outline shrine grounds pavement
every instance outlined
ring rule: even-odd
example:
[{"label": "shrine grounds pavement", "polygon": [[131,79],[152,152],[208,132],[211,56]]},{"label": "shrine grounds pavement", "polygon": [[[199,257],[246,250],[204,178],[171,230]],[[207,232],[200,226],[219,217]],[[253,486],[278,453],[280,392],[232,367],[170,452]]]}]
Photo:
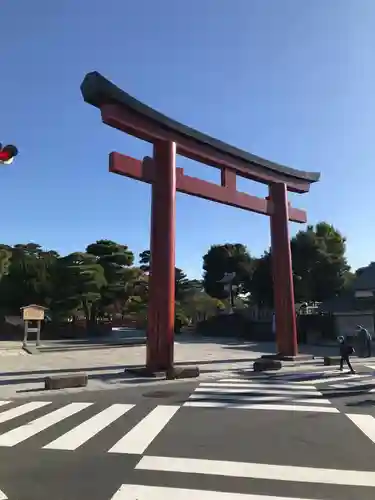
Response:
[{"label": "shrine grounds pavement", "polygon": [[[122,338],[98,339],[90,343],[86,340],[42,342],[43,346],[40,354],[30,355],[21,350],[19,343],[0,342],[0,399],[37,397],[43,394],[44,378],[49,375],[87,372],[89,379],[88,387],[82,389],[70,389],[63,391],[68,394],[86,391],[93,391],[131,387],[137,385],[153,385],[158,382],[138,378],[124,374],[124,367],[135,366],[144,364],[146,356],[143,333],[135,331]],[[198,365],[201,373],[200,380],[207,379],[251,369],[254,360],[261,356],[275,351],[275,344],[247,342],[230,338],[204,338],[193,335],[183,334],[176,337],[175,350],[175,361],[177,366]],[[301,346],[301,352],[320,356],[336,354],[337,347],[323,346]],[[322,358],[304,364],[306,368],[317,369],[322,365]],[[301,363],[285,363],[285,369],[301,369]]]}]

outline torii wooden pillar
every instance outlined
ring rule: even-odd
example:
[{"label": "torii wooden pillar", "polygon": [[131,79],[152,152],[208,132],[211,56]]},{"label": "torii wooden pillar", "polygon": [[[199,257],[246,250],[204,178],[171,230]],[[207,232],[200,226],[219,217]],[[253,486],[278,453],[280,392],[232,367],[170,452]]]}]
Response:
[{"label": "torii wooden pillar", "polygon": [[[146,367],[149,372],[172,369],[173,365],[175,298],[175,220],[177,191],[235,207],[269,216],[271,221],[271,242],[276,328],[277,353],[286,356],[296,356],[298,352],[291,255],[288,226],[288,220],[304,224],[307,220],[306,213],[302,210],[291,207],[287,199],[287,190],[301,193],[308,192],[311,183],[318,181],[320,174],[300,171],[272,163],[233,147],[174,121],[141,103],[111,83],[97,72],[87,74],[80,88],[85,101],[101,109],[102,121],[108,125],[139,138],[154,143],[153,158],[136,159],[117,153],[110,153],[109,168],[111,172],[152,184],[150,290]],[[176,153],[221,169],[221,186],[203,180],[185,175],[183,169],[176,167]],[[236,190],[237,175],[269,185],[269,194],[268,198],[259,198]]]}]

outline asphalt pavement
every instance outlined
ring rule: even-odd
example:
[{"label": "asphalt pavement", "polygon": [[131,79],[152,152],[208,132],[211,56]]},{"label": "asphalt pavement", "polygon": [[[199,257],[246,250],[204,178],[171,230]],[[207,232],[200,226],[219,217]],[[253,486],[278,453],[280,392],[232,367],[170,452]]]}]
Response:
[{"label": "asphalt pavement", "polygon": [[372,368],[362,365],[354,376],[328,368],[258,376],[248,373],[209,381],[193,382],[166,382],[107,391],[38,396],[0,402],[0,489],[9,500],[167,500],[327,500],[371,500],[375,494],[375,392],[375,380]]}]

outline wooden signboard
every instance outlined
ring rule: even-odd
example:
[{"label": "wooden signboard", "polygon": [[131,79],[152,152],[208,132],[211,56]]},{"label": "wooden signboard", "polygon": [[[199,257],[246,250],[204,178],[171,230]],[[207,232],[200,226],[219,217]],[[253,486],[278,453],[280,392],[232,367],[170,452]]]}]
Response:
[{"label": "wooden signboard", "polygon": [[[28,339],[28,333],[36,333],[36,345],[39,346],[40,344],[40,339],[41,321],[43,321],[45,316],[45,312],[46,308],[35,304],[30,304],[32,305],[25,306],[21,308],[22,315],[24,322],[24,339],[23,343],[26,347]],[[29,322],[33,322],[36,321],[37,325],[33,327],[29,326]]]},{"label": "wooden signboard", "polygon": [[41,321],[44,320],[45,310],[45,308],[41,306],[31,305],[23,308],[23,319],[28,321],[37,320]]}]

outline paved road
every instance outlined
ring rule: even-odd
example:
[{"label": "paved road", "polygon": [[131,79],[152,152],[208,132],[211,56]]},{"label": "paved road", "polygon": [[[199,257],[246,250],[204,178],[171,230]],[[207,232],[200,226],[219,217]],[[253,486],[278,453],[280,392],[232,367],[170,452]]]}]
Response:
[{"label": "paved road", "polygon": [[[330,396],[325,391],[336,390],[331,385],[367,381],[368,388],[364,397],[371,399],[371,368],[365,369],[354,379],[345,374],[338,375],[330,369],[307,374],[293,372],[272,377],[240,377],[200,383],[159,384],[148,387],[44,397],[0,402],[0,488],[10,500],[162,500],[281,500],[329,499],[334,500],[373,499],[375,492],[375,435],[371,436],[368,416],[375,422],[373,407],[360,405],[347,416],[347,397],[352,401],[364,396]],[[353,422],[353,414],[366,420]],[[200,405],[215,402],[221,405]]]}]

